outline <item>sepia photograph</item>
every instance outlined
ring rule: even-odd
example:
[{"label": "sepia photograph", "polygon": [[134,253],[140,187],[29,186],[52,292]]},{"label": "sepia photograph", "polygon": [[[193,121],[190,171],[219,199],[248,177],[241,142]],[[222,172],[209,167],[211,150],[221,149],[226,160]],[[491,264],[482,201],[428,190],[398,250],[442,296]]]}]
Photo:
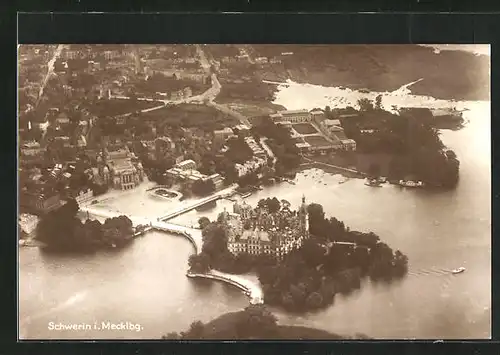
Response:
[{"label": "sepia photograph", "polygon": [[216,44],[18,44],[18,340],[111,340],[380,339],[491,339],[491,175],[490,46],[485,44],[394,45]]}]

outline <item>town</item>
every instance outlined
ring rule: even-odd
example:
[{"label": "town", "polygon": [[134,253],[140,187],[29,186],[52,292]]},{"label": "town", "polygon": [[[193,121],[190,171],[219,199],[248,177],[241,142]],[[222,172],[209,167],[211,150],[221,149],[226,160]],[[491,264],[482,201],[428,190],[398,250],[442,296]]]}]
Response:
[{"label": "town", "polygon": [[[89,202],[110,189],[121,190],[133,189],[147,180],[182,191],[185,195],[205,196],[235,182],[244,187],[249,181],[257,183],[255,179],[248,179],[249,175],[269,179],[275,177],[278,164],[278,177],[285,169],[280,158],[267,143],[268,137],[258,134],[249,123],[252,117],[244,117],[228,109],[219,110],[211,98],[189,99],[212,90],[213,71],[225,73],[219,66],[234,61],[224,57],[208,66],[201,48],[194,46],[113,46],[63,45],[57,46],[22,46],[20,52],[19,142],[20,152],[19,181],[21,217],[24,232],[33,230],[35,218],[29,214],[41,215],[59,208],[69,199],[75,199],[80,204]],[[285,127],[286,138],[293,142],[298,154],[323,154],[336,150],[352,151],[356,149],[356,142],[346,137],[338,120],[326,119],[323,110],[306,110],[292,111],[280,110],[268,116],[272,124]],[[40,58],[49,64],[44,66]]]}]

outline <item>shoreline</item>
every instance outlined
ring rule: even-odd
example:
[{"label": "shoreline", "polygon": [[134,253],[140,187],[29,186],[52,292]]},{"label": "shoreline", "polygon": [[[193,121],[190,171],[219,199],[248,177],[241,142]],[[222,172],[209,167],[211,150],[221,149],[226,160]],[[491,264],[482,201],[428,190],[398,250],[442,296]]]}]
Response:
[{"label": "shoreline", "polygon": [[[208,279],[212,279],[224,282],[230,285],[236,286],[242,290],[250,299],[250,304],[258,304],[263,303],[263,294],[261,285],[251,280],[245,279],[242,275],[225,273],[214,269],[206,273],[193,273],[189,271],[186,274],[187,277],[203,277]],[[177,234],[168,229],[168,221],[161,221],[154,217],[152,217],[149,224],[145,223],[146,227],[145,229],[138,231],[134,234],[134,239],[140,236],[144,236],[147,232],[153,230],[170,235],[181,236],[188,240],[192,245],[194,249],[194,255],[201,253],[202,243],[197,242],[190,232],[196,230],[201,232],[200,230],[190,227],[180,227],[185,230],[179,230]],[[105,209],[94,206],[88,205],[83,207],[79,212],[87,213],[95,217],[99,216],[106,217],[101,214],[115,214],[120,212],[115,212],[110,209]],[[159,186],[154,186],[142,192],[149,194]],[[132,219],[135,226],[140,224],[136,218],[135,222],[133,217]],[[113,197],[119,199],[119,195]],[[165,223],[164,227],[160,223]],[[145,220],[140,222],[148,222]]]}]

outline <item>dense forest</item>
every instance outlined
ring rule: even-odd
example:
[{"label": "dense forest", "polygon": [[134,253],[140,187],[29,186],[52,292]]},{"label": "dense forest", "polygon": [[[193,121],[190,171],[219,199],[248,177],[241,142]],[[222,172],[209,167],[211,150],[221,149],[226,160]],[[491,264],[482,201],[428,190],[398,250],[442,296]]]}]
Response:
[{"label": "dense forest", "polygon": [[[226,272],[242,274],[255,270],[263,287],[264,299],[267,304],[280,306],[289,311],[299,312],[327,307],[333,303],[336,294],[347,295],[361,287],[362,280],[368,278],[373,282],[389,283],[402,278],[407,274],[408,258],[399,251],[394,251],[373,232],[367,233],[352,231],[336,218],[326,218],[322,206],[314,203],[308,206],[310,224],[309,228],[310,236],[300,248],[292,251],[279,261],[268,255],[252,255],[244,253],[235,256],[228,251],[226,231],[218,221],[212,222],[205,219],[199,221],[203,229],[203,248],[201,253],[190,257],[189,264],[192,271],[205,272],[213,268]],[[275,198],[261,203],[281,204],[279,200]]]},{"label": "dense forest", "polygon": [[[259,305],[250,305],[241,311],[228,313],[221,316],[205,324],[200,321],[196,321],[191,324],[188,330],[179,333],[171,332],[161,338],[165,340],[193,340],[222,339],[226,340],[233,339],[237,340],[256,339],[276,339],[305,340],[316,339],[333,340],[350,339],[349,337],[342,336],[317,329],[299,326],[289,326],[279,325],[275,316],[263,306]],[[356,334],[352,339],[370,339],[362,334]]]},{"label": "dense forest", "polygon": [[71,199],[64,205],[58,209],[50,212],[41,218],[37,226],[36,231],[37,239],[47,245],[46,250],[80,252],[91,252],[102,248],[117,247],[122,247],[132,240],[134,232],[131,220],[127,216],[122,216],[106,219],[104,225],[96,220],[88,220],[83,223],[77,216],[79,206],[75,200]]},{"label": "dense forest", "polygon": [[[357,151],[361,153],[376,154],[383,153],[391,156],[389,166],[385,169],[390,179],[398,180],[405,179],[420,180],[428,186],[449,188],[457,185],[459,178],[459,168],[460,164],[455,153],[445,147],[440,138],[438,130],[432,126],[431,119],[419,118],[408,114],[397,115],[382,109],[376,105],[372,105],[369,100],[363,99],[359,101],[360,109],[357,116],[341,119],[341,123],[346,135],[357,142]],[[381,168],[375,161],[372,168],[374,173]]]},{"label": "dense forest", "polygon": [[[435,54],[434,49],[417,45],[296,45],[290,44],[276,45],[252,45],[255,56],[279,56],[282,60],[282,64],[274,65],[260,69],[261,76],[269,80],[283,81],[290,79],[296,82],[327,86],[345,86],[353,89],[364,88],[374,91],[393,91],[408,83],[424,78],[410,88],[413,94],[426,95],[441,99],[470,100],[485,100],[490,98],[490,58],[485,55],[478,56],[464,51],[443,51]],[[287,56],[280,55],[285,52],[294,53]]]},{"label": "dense forest", "polygon": [[299,150],[296,146],[294,140],[291,136],[289,129],[281,125],[275,124],[268,116],[258,121],[250,130],[256,141],[262,137],[268,137],[267,144],[277,158],[276,166],[275,167],[276,175],[280,176],[287,171],[293,170],[299,166],[301,158],[300,159]]}]

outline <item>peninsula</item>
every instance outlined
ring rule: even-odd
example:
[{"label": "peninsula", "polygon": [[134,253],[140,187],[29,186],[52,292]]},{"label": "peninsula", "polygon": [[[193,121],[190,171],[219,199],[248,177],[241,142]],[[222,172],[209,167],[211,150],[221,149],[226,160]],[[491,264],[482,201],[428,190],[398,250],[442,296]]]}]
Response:
[{"label": "peninsula", "polygon": [[228,340],[232,339],[243,340],[252,340],[263,339],[270,340],[274,339],[303,340],[315,339],[320,340],[337,340],[360,339],[369,339],[366,335],[358,334],[352,337],[344,336],[313,328],[298,326],[289,326],[281,325],[277,322],[277,318],[264,306],[260,305],[252,305],[247,307],[242,311],[227,313],[205,324],[200,321],[196,321],[191,324],[188,330],[179,333],[175,332],[168,333],[161,338],[164,340],[213,340],[221,339]]},{"label": "peninsula", "polygon": [[323,308],[332,305],[336,294],[348,295],[353,291],[360,288],[363,279],[368,278],[373,282],[389,283],[404,277],[408,269],[408,258],[399,251],[394,251],[375,234],[352,231],[336,218],[326,218],[321,205],[312,203],[306,206],[305,197],[298,211],[292,211],[287,201],[274,198],[260,201],[258,206],[253,209],[248,205],[235,203],[233,212],[222,212],[216,221],[209,223],[205,220],[200,220],[200,225],[204,225],[203,232],[203,247],[201,253],[189,257],[189,264],[192,272],[205,273],[212,269],[237,274],[256,272],[263,289],[264,303],[272,305],[281,306],[288,311],[299,312]]}]

